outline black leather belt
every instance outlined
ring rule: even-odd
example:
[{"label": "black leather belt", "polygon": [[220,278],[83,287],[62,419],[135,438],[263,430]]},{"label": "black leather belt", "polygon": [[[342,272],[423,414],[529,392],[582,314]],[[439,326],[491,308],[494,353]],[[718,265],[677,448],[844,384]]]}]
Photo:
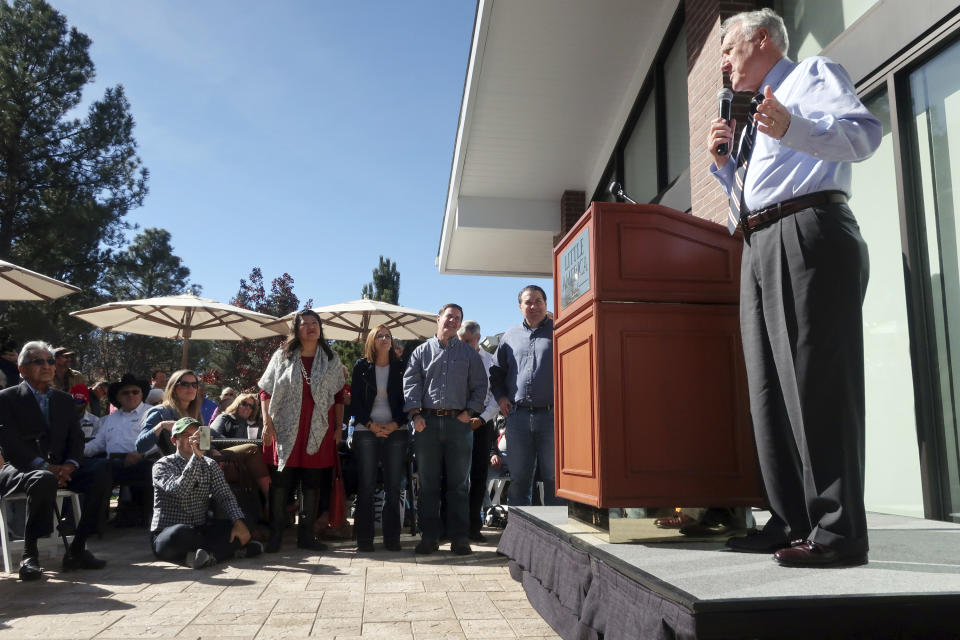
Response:
[{"label": "black leather belt", "polygon": [[549,404],[542,406],[522,405],[518,405],[518,407],[526,410],[534,412],[539,411],[553,411],[553,404]]},{"label": "black leather belt", "polygon": [[433,409],[427,408],[422,410],[423,414],[432,415],[439,417],[452,416],[456,416],[464,410],[462,409]]},{"label": "black leather belt", "polygon": [[832,204],[846,204],[847,196],[841,191],[822,191],[790,199],[759,210],[747,216],[746,221],[746,229],[751,231],[757,228],[793,214],[805,209]]}]

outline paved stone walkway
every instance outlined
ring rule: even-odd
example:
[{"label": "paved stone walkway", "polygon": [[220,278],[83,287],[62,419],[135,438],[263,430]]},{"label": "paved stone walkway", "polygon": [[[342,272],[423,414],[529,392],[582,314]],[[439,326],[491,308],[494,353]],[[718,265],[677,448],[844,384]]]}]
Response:
[{"label": "paved stone walkway", "polygon": [[[559,638],[529,604],[519,584],[509,577],[505,559],[495,553],[499,531],[487,530],[488,544],[474,546],[475,554],[462,558],[444,550],[426,557],[412,554],[417,539],[404,535],[402,552],[387,552],[378,545],[376,553],[360,554],[353,543],[337,543],[321,555],[293,549],[292,531],[281,553],[239,560],[198,571],[155,561],[143,530],[113,530],[89,547],[110,564],[101,572],[46,573],[43,582],[20,583],[13,574],[0,576],[0,639],[54,640],[58,639],[237,638],[255,639],[278,638],[375,638],[404,639]],[[61,548],[53,548],[44,560],[45,567],[59,567]]]}]

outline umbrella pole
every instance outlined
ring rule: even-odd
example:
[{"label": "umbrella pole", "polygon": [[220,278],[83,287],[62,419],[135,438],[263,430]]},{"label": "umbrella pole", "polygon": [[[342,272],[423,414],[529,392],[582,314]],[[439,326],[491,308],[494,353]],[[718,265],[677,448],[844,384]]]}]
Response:
[{"label": "umbrella pole", "polygon": [[185,316],[183,334],[183,341],[181,365],[181,369],[187,369],[188,353],[189,340],[192,333],[190,326],[193,318],[194,313],[194,309],[187,309]]}]

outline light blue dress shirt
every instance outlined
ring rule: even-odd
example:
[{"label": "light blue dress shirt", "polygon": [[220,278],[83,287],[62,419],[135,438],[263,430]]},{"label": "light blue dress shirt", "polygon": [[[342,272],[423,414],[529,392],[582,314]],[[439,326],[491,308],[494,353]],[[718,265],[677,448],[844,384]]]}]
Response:
[{"label": "light blue dress shirt", "polygon": [[448,339],[446,347],[434,335],[414,350],[410,357],[403,377],[404,411],[415,409],[468,409],[480,415],[484,408],[484,401],[488,389],[487,374],[483,362],[476,350],[454,336]]},{"label": "light blue dress shirt", "polygon": [[[746,176],[744,198],[747,207],[751,212],[793,198],[820,191],[839,190],[851,196],[851,163],[868,158],[879,146],[882,136],[882,125],[862,104],[846,71],[838,64],[824,57],[814,56],[797,63],[785,58],[777,62],[764,78],[760,91],[769,84],[775,96],[791,113],[791,122],[785,135],[779,140],[758,132]],[[736,169],[735,162],[729,160],[721,170],[713,163],[710,170],[729,195]]]}]

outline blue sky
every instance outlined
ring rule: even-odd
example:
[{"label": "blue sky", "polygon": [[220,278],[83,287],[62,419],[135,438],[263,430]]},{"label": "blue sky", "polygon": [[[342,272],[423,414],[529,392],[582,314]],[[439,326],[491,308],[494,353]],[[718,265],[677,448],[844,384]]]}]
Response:
[{"label": "blue sky", "polygon": [[449,300],[463,305],[467,319],[477,319],[486,334],[502,331],[520,319],[515,295],[530,281],[550,290],[548,280],[440,275],[435,264],[476,4],[464,0],[340,2],[285,0],[270,3],[241,0],[165,1],[101,0],[52,0],[71,25],[91,37],[97,79],[85,96],[100,97],[105,87],[122,83],[131,104],[140,156],[151,173],[147,200],[127,218],[142,227],[163,227],[171,232],[175,252],[182,258],[206,296],[228,302],[253,266],[260,266],[267,281],[288,271],[295,279],[295,293],[320,305],[358,299],[381,254],[397,262],[401,277],[400,305],[433,311]]}]

